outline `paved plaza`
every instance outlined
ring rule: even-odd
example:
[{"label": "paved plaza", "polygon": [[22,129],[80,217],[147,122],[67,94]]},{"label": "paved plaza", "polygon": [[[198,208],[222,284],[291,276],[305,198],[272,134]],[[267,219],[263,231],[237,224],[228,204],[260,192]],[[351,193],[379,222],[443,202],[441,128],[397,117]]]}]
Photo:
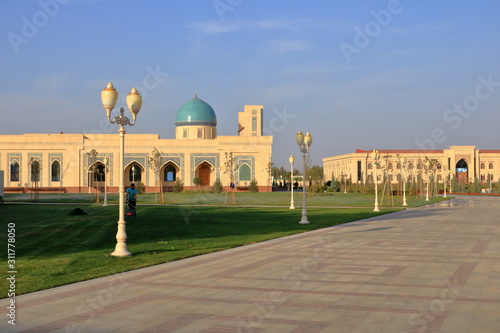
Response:
[{"label": "paved plaza", "polygon": [[471,333],[500,332],[500,198],[464,196],[446,202],[242,247],[17,297],[17,326],[8,325],[5,313],[8,299],[0,301],[4,315],[0,327],[0,332],[91,332],[95,333],[158,332],[214,333],[231,332],[273,333],[378,332],[430,332]]}]

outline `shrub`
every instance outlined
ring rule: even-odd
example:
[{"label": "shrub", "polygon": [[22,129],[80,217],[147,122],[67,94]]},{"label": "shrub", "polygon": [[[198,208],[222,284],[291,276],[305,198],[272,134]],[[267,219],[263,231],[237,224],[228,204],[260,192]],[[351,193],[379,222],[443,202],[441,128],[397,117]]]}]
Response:
[{"label": "shrub", "polygon": [[175,184],[173,186],[173,190],[175,193],[179,193],[183,192],[184,188],[183,182],[179,179],[176,179]]},{"label": "shrub", "polygon": [[212,187],[212,192],[215,193],[219,193],[223,192],[223,186],[221,181],[220,178],[217,178],[214,183]]},{"label": "shrub", "polygon": [[136,183],[135,181],[135,186],[138,191],[139,194],[141,194],[145,193],[145,186],[141,181],[137,181]]},{"label": "shrub", "polygon": [[198,187],[202,182],[202,178],[198,177],[194,177],[196,178],[193,178],[193,183]]},{"label": "shrub", "polygon": [[259,192],[259,190],[257,180],[256,181],[255,179],[251,181],[249,187],[250,192]]}]

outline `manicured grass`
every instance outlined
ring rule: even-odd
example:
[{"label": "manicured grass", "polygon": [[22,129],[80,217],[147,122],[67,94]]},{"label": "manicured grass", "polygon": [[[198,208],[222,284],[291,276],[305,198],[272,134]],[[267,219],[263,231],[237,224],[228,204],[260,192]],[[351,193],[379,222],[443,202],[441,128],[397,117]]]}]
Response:
[{"label": "manicured grass", "polygon": [[[15,241],[17,280],[16,293],[21,294],[130,270],[275,238],[361,219],[394,211],[390,209],[384,209],[379,213],[373,213],[372,209],[360,208],[333,209],[329,208],[309,208],[310,225],[299,225],[301,209],[243,207],[221,206],[217,207],[147,205],[139,206],[137,219],[127,219],[128,249],[134,255],[123,258],[117,258],[110,255],[116,245],[117,218],[117,206],[85,205],[7,204],[0,207],[1,220],[0,245],[6,253],[7,225],[15,222],[16,243]],[[88,215],[69,216],[68,213],[77,207],[82,208]],[[7,282],[5,278],[0,280],[1,296],[6,298]],[[262,196],[272,198],[272,192]]]},{"label": "manicured grass", "polygon": [[[307,197],[307,206],[366,207],[373,207],[374,203],[374,195],[370,194],[348,193],[347,194],[337,192],[333,193],[309,194]],[[223,193],[218,194],[208,193],[165,193],[165,204],[170,205],[223,205],[231,202],[231,198],[229,194]],[[237,205],[254,205],[281,206],[285,207],[290,205],[291,196],[290,192],[256,193],[240,192],[235,194],[235,200]],[[40,202],[45,203],[91,203],[95,202],[95,194],[84,193],[76,194],[40,193]],[[401,207],[402,200],[402,196],[382,197],[379,192],[379,205],[382,207]],[[31,198],[30,194],[6,193],[5,198],[6,202],[29,202]],[[424,197],[417,197],[413,196],[407,196],[408,207],[415,207],[427,204]],[[139,195],[139,204],[155,203],[155,193],[147,193]],[[301,206],[302,202],[302,192],[295,192],[294,195],[295,206]],[[108,203],[118,203],[118,195],[113,193],[108,195]],[[430,203],[447,199],[440,197],[435,197],[430,199]],[[103,194],[101,194],[101,204],[103,201]],[[159,194],[157,200],[159,204]]]}]

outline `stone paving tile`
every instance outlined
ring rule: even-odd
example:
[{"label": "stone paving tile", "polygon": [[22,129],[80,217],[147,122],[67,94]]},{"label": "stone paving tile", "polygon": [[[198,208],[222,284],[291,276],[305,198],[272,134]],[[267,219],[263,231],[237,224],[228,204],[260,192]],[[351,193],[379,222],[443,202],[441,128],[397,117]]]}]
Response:
[{"label": "stone paving tile", "polygon": [[[147,268],[17,297],[19,308],[16,328],[0,321],[0,332],[26,332],[74,331],[103,333],[154,332],[222,333],[227,332],[305,332],[309,333],[366,332],[498,332],[500,327],[500,221],[497,217],[500,206],[500,198],[476,197],[459,197],[451,203],[438,204],[297,235]],[[5,299],[0,304],[4,310]],[[475,221],[473,228],[469,221]]]}]

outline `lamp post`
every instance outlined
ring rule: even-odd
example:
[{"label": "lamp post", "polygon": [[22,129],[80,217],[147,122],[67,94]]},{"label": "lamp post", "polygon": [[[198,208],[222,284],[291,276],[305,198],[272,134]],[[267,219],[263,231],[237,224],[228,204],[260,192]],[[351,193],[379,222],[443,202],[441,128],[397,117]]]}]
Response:
[{"label": "lamp post", "polygon": [[407,157],[403,157],[402,165],[403,175],[402,179],[403,183],[403,201],[402,206],[407,206],[406,197],[406,187],[405,189],[406,180],[407,174],[406,176],[407,161]]},{"label": "lamp post", "polygon": [[293,180],[293,164],[295,160],[294,156],[292,154],[289,158],[289,160],[291,167],[291,201],[289,209],[295,209],[294,203],[293,188],[294,187]]},{"label": "lamp post", "polygon": [[127,237],[126,232],[126,223],[124,217],[125,212],[124,205],[124,145],[125,131],[124,126],[127,125],[133,126],[135,124],[137,115],[139,112],[142,105],[142,97],[134,87],[126,99],[127,106],[132,116],[132,121],[124,115],[124,108],[120,107],[120,115],[114,117],[114,119],[111,119],[111,112],[115,106],[118,98],[118,93],[113,86],[112,83],[108,83],[107,87],[101,92],[101,97],[103,106],[106,112],[109,123],[115,123],[119,125],[120,147],[120,155],[119,172],[120,176],[119,189],[119,211],[118,230],[116,236],[117,243],[114,251],[110,255],[122,257],[131,255],[127,248],[126,241]]},{"label": "lamp post", "polygon": [[430,164],[429,160],[426,160],[425,163],[426,176],[427,180],[426,193],[426,197],[425,201],[429,201],[429,172]]},{"label": "lamp post", "polygon": [[108,206],[107,197],[107,169],[108,159],[106,156],[103,161],[104,161],[104,180],[105,186],[104,201],[103,206],[106,207]]},{"label": "lamp post", "polygon": [[446,193],[447,186],[447,182],[449,175],[448,167],[446,165],[443,167],[444,173],[445,178],[443,183],[444,185],[444,192],[443,197],[446,198],[447,196],[447,191]]},{"label": "lamp post", "polygon": [[372,155],[372,156],[374,160],[374,177],[375,193],[374,212],[378,212],[380,211],[378,205],[378,197],[377,180],[377,175],[378,161],[380,157],[378,150],[373,150]]},{"label": "lamp post", "polygon": [[308,224],[310,223],[307,218],[306,197],[305,189],[307,180],[306,173],[306,156],[309,152],[310,147],[312,143],[312,137],[308,131],[305,136],[300,130],[296,135],[296,141],[299,147],[299,151],[303,154],[303,166],[304,170],[303,181],[303,195],[302,212],[302,216],[300,224]]}]

